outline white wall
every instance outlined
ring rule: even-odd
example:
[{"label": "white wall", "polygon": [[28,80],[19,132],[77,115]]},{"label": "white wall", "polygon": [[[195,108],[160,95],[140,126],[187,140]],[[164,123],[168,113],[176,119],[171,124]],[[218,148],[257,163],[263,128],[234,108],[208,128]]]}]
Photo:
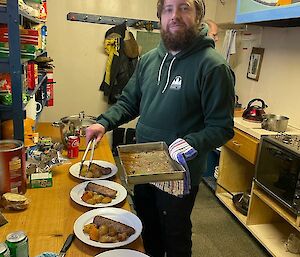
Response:
[{"label": "white wall", "polygon": [[251,48],[247,50],[239,50],[239,63],[235,69],[237,79],[236,88],[236,92],[240,98],[240,101],[245,107],[252,98],[262,98],[269,107],[266,110],[267,113],[281,114],[290,117],[289,124],[294,126],[300,128],[300,107],[299,109],[300,100],[300,28],[277,28],[265,27],[260,29],[262,34],[261,44],[255,45],[265,48],[261,71],[259,81],[250,80],[246,77]]},{"label": "white wall", "polygon": [[[103,78],[107,56],[103,52],[104,33],[112,26],[106,25],[66,21],[67,13],[74,12],[141,19],[156,20],[156,4],[157,0],[87,0],[51,0],[47,2],[48,8],[48,19],[47,24],[48,28],[47,49],[49,54],[54,60],[55,67],[54,78],[56,82],[54,100],[54,107],[45,108],[41,117],[41,121],[56,121],[63,117],[76,114],[83,110],[88,114],[97,116],[108,108],[103,96],[103,92],[98,90]],[[207,9],[207,17],[211,18],[215,16],[216,2],[215,0],[206,1]]]},{"label": "white wall", "polygon": [[104,53],[103,47],[104,35],[107,30],[113,26],[96,24],[66,21],[67,13],[74,12],[133,18],[140,18],[152,20],[156,20],[156,1],[125,0],[71,0],[52,0],[47,2],[48,6],[48,19],[47,24],[48,28],[47,49],[49,54],[54,60],[55,69],[54,74],[54,78],[56,82],[54,100],[54,107],[45,108],[42,114],[41,121],[54,121],[66,116],[76,114],[83,110],[88,114],[97,116],[107,108],[107,104],[103,99],[103,92],[98,90],[103,78],[107,56]]}]

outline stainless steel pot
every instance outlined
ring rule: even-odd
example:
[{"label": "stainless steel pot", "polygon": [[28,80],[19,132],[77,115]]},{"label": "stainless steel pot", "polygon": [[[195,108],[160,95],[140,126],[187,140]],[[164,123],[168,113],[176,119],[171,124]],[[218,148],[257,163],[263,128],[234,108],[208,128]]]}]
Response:
[{"label": "stainless steel pot", "polygon": [[85,129],[89,126],[96,123],[96,117],[92,116],[88,116],[83,113],[85,112],[81,112],[77,115],[68,116],[61,118],[59,122],[54,122],[52,125],[56,127],[60,127],[61,141],[62,139],[63,144],[67,147],[68,136],[75,135],[79,136],[80,139],[79,150],[85,150],[86,148]]},{"label": "stainless steel pot", "polygon": [[272,114],[264,114],[263,116],[263,120],[261,124],[261,126],[262,128],[270,131],[281,132],[285,132],[287,128],[289,118],[285,116],[278,115]]}]

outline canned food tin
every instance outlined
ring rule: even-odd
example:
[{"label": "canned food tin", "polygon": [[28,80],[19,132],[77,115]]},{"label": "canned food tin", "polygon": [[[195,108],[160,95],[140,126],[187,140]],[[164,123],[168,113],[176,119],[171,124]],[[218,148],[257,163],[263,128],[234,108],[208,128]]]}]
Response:
[{"label": "canned food tin", "polygon": [[68,148],[67,146],[68,152],[68,158],[76,158],[78,157],[79,149],[79,137],[77,136],[69,136],[68,139]]},{"label": "canned food tin", "polygon": [[27,188],[26,175],[26,168],[25,151],[24,147],[23,142],[16,140],[0,140],[0,194],[7,193],[5,192],[10,192],[24,194]]},{"label": "canned food tin", "polygon": [[10,253],[8,248],[6,244],[4,243],[0,243],[0,257],[10,257]]},{"label": "canned food tin", "polygon": [[18,232],[13,232],[7,235],[6,239],[6,243],[10,251],[10,256],[13,257],[29,257],[28,237],[26,235],[24,231],[16,231]]}]

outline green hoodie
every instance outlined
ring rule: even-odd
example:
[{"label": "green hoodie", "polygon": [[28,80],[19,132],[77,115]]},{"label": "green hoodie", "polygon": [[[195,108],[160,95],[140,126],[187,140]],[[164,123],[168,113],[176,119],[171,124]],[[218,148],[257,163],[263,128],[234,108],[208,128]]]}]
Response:
[{"label": "green hoodie", "polygon": [[200,34],[197,39],[187,48],[174,56],[167,52],[162,42],[159,46],[142,56],[132,77],[124,89],[120,98],[110,109],[98,117],[97,121],[105,127],[107,131],[115,128],[139,116],[136,131],[136,138],[138,143],[164,141],[169,145],[178,138],[183,138],[198,151],[197,157],[188,162],[192,185],[200,184],[201,174],[205,171],[208,152],[224,144],[234,135],[233,128],[234,90],[234,74],[222,56],[215,51],[213,40]]}]

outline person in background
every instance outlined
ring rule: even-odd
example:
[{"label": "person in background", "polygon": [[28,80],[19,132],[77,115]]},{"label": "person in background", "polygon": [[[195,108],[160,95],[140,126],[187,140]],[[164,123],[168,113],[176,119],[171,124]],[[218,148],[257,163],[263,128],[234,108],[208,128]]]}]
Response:
[{"label": "person in background", "polygon": [[218,26],[214,21],[210,19],[206,19],[205,22],[208,26],[208,31],[207,35],[210,37],[216,42],[219,40],[218,35]]},{"label": "person in background", "polygon": [[[105,133],[139,116],[136,128],[136,143],[163,141],[167,143],[171,157],[181,163],[186,169],[184,181],[168,181],[135,185],[133,199],[136,212],[143,225],[142,237],[146,253],[153,257],[191,257],[192,251],[192,225],[190,217],[201,180],[201,175],[206,169],[207,158],[208,152],[222,145],[233,137],[234,84],[235,80],[234,74],[222,56],[215,51],[213,39],[203,36],[199,28],[205,13],[205,5],[203,0],[157,0],[157,15],[160,20],[161,28],[161,41],[158,47],[143,55],[138,62],[136,69],[117,102],[97,118],[97,123],[87,128],[86,133],[87,142],[93,138],[100,140]],[[153,170],[157,165],[153,163]]]}]

